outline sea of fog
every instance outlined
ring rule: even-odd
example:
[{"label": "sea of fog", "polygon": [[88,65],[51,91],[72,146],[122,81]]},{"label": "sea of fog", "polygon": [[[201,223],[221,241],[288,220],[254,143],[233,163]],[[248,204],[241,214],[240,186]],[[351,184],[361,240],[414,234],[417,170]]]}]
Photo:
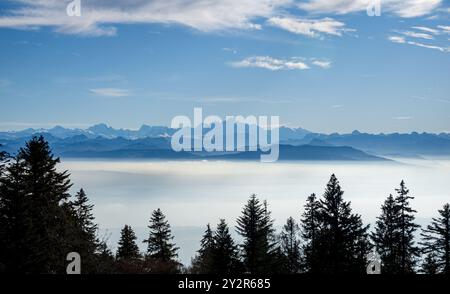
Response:
[{"label": "sea of fog", "polygon": [[390,163],[368,162],[284,162],[274,163],[207,161],[129,161],[87,160],[63,160],[60,168],[70,172],[73,185],[73,192],[80,188],[84,188],[95,206],[94,212],[101,229],[101,235],[108,238],[108,245],[115,250],[121,227],[126,223],[135,229],[141,249],[146,250],[142,240],[147,237],[147,227],[150,214],[154,209],[161,208],[172,226],[176,244],[181,247],[179,255],[182,262],[188,264],[198,248],[201,236],[207,223],[214,225],[223,217],[234,228],[235,222],[248,198],[254,192],[259,198],[267,200],[277,227],[281,227],[289,215],[299,219],[307,196],[313,193],[321,196],[331,174],[335,173],[339,180],[344,191],[345,200],[350,201],[354,212],[361,214],[366,223],[373,223],[385,198],[397,188],[401,180],[405,181],[415,199],[410,202],[417,211],[417,219],[420,224],[426,224],[446,202],[450,202],[450,159],[398,159]]}]

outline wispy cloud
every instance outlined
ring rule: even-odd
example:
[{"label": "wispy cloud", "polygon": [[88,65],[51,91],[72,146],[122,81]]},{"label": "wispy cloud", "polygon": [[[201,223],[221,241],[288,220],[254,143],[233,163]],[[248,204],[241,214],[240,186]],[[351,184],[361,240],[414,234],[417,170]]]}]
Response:
[{"label": "wispy cloud", "polygon": [[418,38],[430,40],[434,39],[433,35],[427,33],[423,33],[411,31],[405,31],[400,33],[406,36],[414,38]]},{"label": "wispy cloud", "polygon": [[278,59],[268,56],[255,56],[249,57],[243,60],[230,63],[231,67],[242,68],[261,68],[270,70],[274,71],[285,70],[304,70],[309,69],[308,65],[302,61],[296,58],[292,58],[287,60],[285,59]]},{"label": "wispy cloud", "polygon": [[394,117],[393,119],[398,120],[411,120],[415,118],[411,116],[396,116],[398,117]]},{"label": "wispy cloud", "polygon": [[[443,0],[383,0],[381,4],[382,6],[382,11],[395,14],[401,17],[408,18],[421,16],[429,14],[435,11],[441,4]],[[315,13],[324,13],[345,14],[355,12],[365,11],[369,4],[374,0],[340,0],[336,1],[324,0],[306,0],[308,1],[303,1],[298,4],[299,8]]]},{"label": "wispy cloud", "polygon": [[407,44],[408,44],[424,48],[437,50],[443,52],[450,52],[450,48],[448,47],[444,47],[433,45],[425,44],[417,42],[412,41],[408,41]]},{"label": "wispy cloud", "polygon": [[21,28],[53,27],[59,33],[93,36],[111,36],[116,34],[117,30],[115,24],[143,24],[147,23],[178,24],[193,28],[202,31],[208,31],[232,29],[259,29],[261,25],[254,21],[261,18],[269,18],[277,14],[280,9],[292,5],[293,0],[211,0],[207,1],[185,0],[158,0],[146,1],[140,0],[112,1],[98,0],[82,1],[82,17],[68,17],[66,12],[67,1],[49,0],[10,0],[16,3],[10,10],[5,11],[4,15],[0,16],[0,27]]},{"label": "wispy cloud", "polygon": [[221,51],[230,52],[234,54],[238,54],[236,53],[238,52],[236,48],[233,48],[225,47],[221,49],[223,50]]},{"label": "wispy cloud", "polygon": [[404,37],[400,36],[390,36],[389,35],[388,40],[395,43],[406,43],[406,39]]},{"label": "wispy cloud", "polygon": [[437,29],[421,26],[414,26],[411,28],[422,31],[436,35],[440,33],[441,32]]},{"label": "wispy cloud", "polygon": [[347,29],[344,23],[331,18],[315,19],[302,19],[290,17],[273,17],[268,20],[268,24],[277,27],[281,28],[288,31],[292,33],[303,35],[314,38],[320,37],[324,34],[332,35],[337,36],[342,36],[342,33],[348,31],[354,31],[351,29]]},{"label": "wispy cloud", "polygon": [[450,34],[450,26],[440,25],[438,25],[438,28],[442,29],[443,32],[446,33]]},{"label": "wispy cloud", "polygon": [[445,47],[437,45],[428,44],[420,43],[422,42],[410,41],[405,38],[406,37],[398,36],[388,36],[388,40],[395,43],[406,44],[424,48],[438,50],[438,51],[446,53],[446,52],[450,52],[450,47]]},{"label": "wispy cloud", "polygon": [[97,88],[95,89],[90,89],[90,92],[96,95],[108,97],[124,97],[129,96],[131,95],[131,91],[125,89],[113,88]]},{"label": "wispy cloud", "polygon": [[312,63],[313,64],[317,66],[322,68],[327,69],[331,67],[332,62],[327,60],[313,60]]}]

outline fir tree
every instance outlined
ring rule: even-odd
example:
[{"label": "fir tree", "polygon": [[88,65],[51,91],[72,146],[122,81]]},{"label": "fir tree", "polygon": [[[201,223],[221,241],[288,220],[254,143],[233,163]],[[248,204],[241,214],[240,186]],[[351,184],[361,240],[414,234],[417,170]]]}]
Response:
[{"label": "fir tree", "polygon": [[[428,254],[427,257],[433,256],[436,267],[436,272],[450,275],[450,204],[446,203],[443,207],[443,209],[439,210],[439,218],[433,218],[431,224],[427,226],[427,228],[423,230],[421,235],[423,240],[421,244],[423,247],[423,251]],[[428,264],[431,262],[428,259]]]},{"label": "fir tree", "polygon": [[299,234],[300,228],[293,218],[290,216],[284,226],[280,236],[282,253],[284,257],[285,261],[285,268],[288,273],[300,273],[301,257],[300,245]]},{"label": "fir tree", "polygon": [[0,198],[2,214],[1,221],[10,243],[6,247],[4,254],[6,262],[9,266],[8,270],[35,273],[56,273],[65,271],[65,257],[70,248],[70,240],[67,230],[69,226],[66,211],[63,204],[68,200],[69,195],[68,191],[71,185],[66,172],[58,172],[55,166],[59,163],[59,159],[54,157],[47,142],[41,136],[32,138],[25,147],[20,149],[14,161],[7,167],[6,174],[2,178]]},{"label": "fir tree", "polygon": [[149,238],[143,241],[148,244],[147,255],[153,258],[159,259],[164,262],[176,260],[177,256],[177,252],[179,248],[171,241],[175,238],[172,235],[170,226],[164,215],[160,209],[158,209],[153,212],[150,220],[150,224],[148,227],[150,230]]},{"label": "fir tree", "polygon": [[28,260],[32,257],[33,240],[31,238],[33,235],[33,224],[31,214],[31,202],[26,193],[23,181],[25,170],[22,163],[16,157],[9,166],[5,170],[5,175],[0,178],[0,262],[4,271],[11,272],[20,272],[25,273],[30,272],[30,265]]},{"label": "fir tree", "polygon": [[212,252],[212,262],[215,274],[227,275],[231,274],[235,274],[241,270],[241,265],[238,256],[238,250],[230,234],[228,226],[223,218],[221,219],[214,234],[213,240],[214,240]]},{"label": "fir tree", "polygon": [[302,249],[304,257],[304,261],[302,263],[302,267],[304,271],[312,273],[319,272],[320,270],[318,262],[319,262],[320,249],[319,242],[319,235],[321,227],[320,216],[320,203],[317,199],[316,194],[312,194],[307,198],[307,202],[304,207],[304,212],[302,216],[301,222],[302,232],[302,238],[304,242]]},{"label": "fir tree", "polygon": [[210,274],[214,272],[213,263],[213,252],[215,244],[214,241],[213,233],[211,229],[209,224],[208,224],[204,234],[200,243],[201,248],[198,251],[198,255],[193,259],[192,264],[190,271],[191,273],[204,274]]},{"label": "fir tree", "polygon": [[349,202],[345,202],[342,197],[343,192],[335,175],[333,174],[328,183],[323,197],[320,201],[320,214],[321,228],[319,234],[319,246],[320,250],[319,265],[322,272],[335,274],[338,273],[365,273],[366,265],[367,262],[366,257],[370,247],[367,237],[368,226],[363,226],[362,221],[360,216],[352,213]]},{"label": "fir tree", "polygon": [[374,232],[372,232],[371,237],[377,251],[380,255],[382,268],[382,273],[392,274],[400,272],[399,263],[400,265],[400,251],[399,253],[400,235],[398,229],[399,215],[397,206],[394,198],[391,194],[385,201],[381,208],[381,214],[377,219]]},{"label": "fir tree", "polygon": [[95,272],[98,263],[97,250],[100,245],[96,235],[98,227],[94,222],[95,218],[92,211],[93,209],[93,205],[89,204],[89,200],[84,190],[80,189],[77,193],[74,201],[69,204],[68,208],[72,213],[72,220],[74,224],[73,232],[71,233],[73,241],[72,242],[73,250],[79,253],[83,261],[83,271],[86,273]]},{"label": "fir tree", "polygon": [[404,181],[401,181],[399,189],[396,189],[397,194],[395,201],[398,212],[398,219],[397,228],[400,240],[398,245],[400,262],[400,273],[403,274],[414,273],[418,255],[419,255],[419,248],[415,245],[414,238],[415,231],[421,226],[414,223],[415,218],[414,215],[415,211],[410,207],[409,200],[413,199],[415,198],[409,195],[409,191],[406,187]]},{"label": "fir tree", "polygon": [[275,262],[273,256],[275,244],[273,242],[273,221],[270,217],[270,212],[268,212],[266,204],[262,204],[253,193],[248,201],[242,212],[242,216],[237,219],[237,232],[244,238],[242,246],[241,244],[244,265],[247,271],[253,274],[256,273],[266,273],[272,271]]},{"label": "fir tree", "polygon": [[125,225],[123,229],[121,231],[121,236],[119,241],[118,244],[119,245],[117,250],[116,257],[119,260],[130,260],[137,259],[141,257],[138,246],[137,247],[136,240],[137,238],[133,230],[130,226],[126,225]]}]

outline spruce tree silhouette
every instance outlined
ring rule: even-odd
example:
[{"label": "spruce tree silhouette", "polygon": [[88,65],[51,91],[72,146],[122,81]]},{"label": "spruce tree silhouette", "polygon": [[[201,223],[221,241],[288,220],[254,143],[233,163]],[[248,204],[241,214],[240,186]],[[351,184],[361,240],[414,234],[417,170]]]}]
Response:
[{"label": "spruce tree silhouette", "polygon": [[177,253],[179,249],[173,242],[174,237],[172,235],[171,228],[162,211],[158,208],[157,210],[153,211],[148,228],[150,229],[149,238],[143,241],[148,244],[147,253],[147,260],[150,265],[147,267],[153,267],[152,272],[174,272],[178,271],[179,264],[177,260],[178,255]]},{"label": "spruce tree silhouette", "polygon": [[121,231],[121,235],[120,239],[118,243],[118,247],[116,255],[117,260],[125,259],[123,260],[129,259],[133,259],[140,258],[141,254],[139,253],[139,249],[136,243],[137,238],[133,230],[130,225],[125,225],[123,229]]},{"label": "spruce tree silhouette", "polygon": [[439,216],[438,218],[433,218],[431,224],[428,225],[426,229],[423,229],[421,234],[423,242],[419,243],[423,246],[423,252],[427,254],[427,262],[429,264],[432,262],[428,259],[432,257],[436,266],[436,272],[450,275],[450,204],[446,203],[441,210],[438,210]]},{"label": "spruce tree silhouette", "polygon": [[380,255],[382,267],[382,273],[393,274],[401,272],[400,266],[400,252],[399,248],[400,240],[400,234],[398,229],[399,217],[399,213],[397,205],[393,196],[390,194],[381,207],[381,214],[377,219],[374,232],[371,233],[371,238],[379,255]]},{"label": "spruce tree silhouette", "polygon": [[320,203],[317,198],[315,194],[310,194],[312,195],[308,196],[306,204],[304,206],[304,212],[301,219],[302,237],[303,243],[302,250],[304,258],[302,262],[302,270],[306,272],[313,273],[320,272],[319,257],[320,259],[320,243],[319,245],[320,237],[321,226],[320,215]]},{"label": "spruce tree silhouette", "polygon": [[335,175],[333,174],[328,183],[323,198],[319,200],[319,213],[320,227],[318,236],[317,249],[319,253],[316,257],[318,266],[317,271],[328,274],[347,273],[366,273],[367,254],[370,250],[370,244],[368,240],[368,230],[369,226],[364,226],[360,216],[352,213],[350,206],[350,202],[345,202],[342,197],[343,192]]},{"label": "spruce tree silhouette", "polygon": [[58,172],[55,166],[61,161],[54,157],[47,142],[41,137],[34,137],[26,143],[25,147],[20,149],[16,157],[7,167],[1,180],[0,195],[0,200],[2,235],[1,252],[8,271],[17,271],[31,273],[60,273],[65,272],[65,257],[70,249],[70,237],[67,229],[70,225],[63,204],[68,201],[69,195],[68,191],[71,186],[68,171]]},{"label": "spruce tree silhouette", "polygon": [[415,245],[414,236],[415,232],[420,226],[414,223],[416,211],[410,207],[409,200],[413,199],[415,198],[409,195],[409,191],[406,187],[404,181],[401,181],[400,188],[396,189],[397,195],[395,198],[395,202],[397,207],[398,215],[397,229],[400,235],[400,242],[398,245],[400,257],[400,274],[410,274],[415,272],[415,266],[420,253],[419,248]]},{"label": "spruce tree silhouette", "polygon": [[214,240],[214,245],[212,253],[213,258],[214,274],[225,275],[235,274],[242,271],[242,265],[239,259],[239,254],[237,245],[234,242],[230,234],[228,226],[223,218],[221,219],[213,236]]},{"label": "spruce tree silhouette", "polygon": [[289,217],[286,222],[280,235],[281,243],[281,247],[282,253],[284,257],[284,267],[287,273],[293,274],[295,273],[299,273],[301,268],[301,252],[299,236],[300,236],[300,227],[292,217]]},{"label": "spruce tree silhouette", "polygon": [[237,219],[237,232],[243,237],[243,243],[241,247],[244,265],[246,271],[253,274],[262,273],[268,273],[273,271],[273,266],[276,262],[274,259],[274,249],[276,244],[273,241],[273,221],[270,217],[267,207],[264,203],[260,203],[255,194],[250,197],[242,212],[242,216]]}]

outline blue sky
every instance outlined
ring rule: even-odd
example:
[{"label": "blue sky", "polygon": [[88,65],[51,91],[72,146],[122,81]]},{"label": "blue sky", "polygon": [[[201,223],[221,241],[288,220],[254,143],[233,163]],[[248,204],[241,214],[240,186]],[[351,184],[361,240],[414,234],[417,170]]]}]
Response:
[{"label": "blue sky", "polygon": [[168,125],[175,115],[193,116],[193,107],[203,107],[204,113],[218,115],[279,115],[282,124],[292,127],[300,126],[314,131],[327,132],[349,132],[355,129],[370,132],[408,132],[413,131],[450,132],[450,2],[441,0],[381,0],[381,16],[369,17],[366,12],[367,0],[342,0],[336,1],[314,0],[227,0],[167,0],[81,1],[81,16],[69,17],[66,12],[67,0],[16,0],[0,2],[0,130],[8,130],[59,125],[70,127],[84,127],[101,122],[120,128],[138,128],[141,124]]}]

